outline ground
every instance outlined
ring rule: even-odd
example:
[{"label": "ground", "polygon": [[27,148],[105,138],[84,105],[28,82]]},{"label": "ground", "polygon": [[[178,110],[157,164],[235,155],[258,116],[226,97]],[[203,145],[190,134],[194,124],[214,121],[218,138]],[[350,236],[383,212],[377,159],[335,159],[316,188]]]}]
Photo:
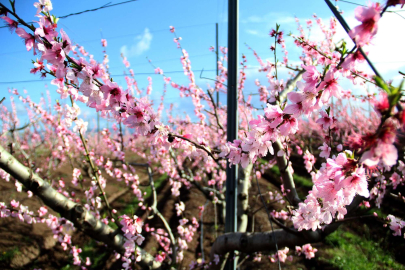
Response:
[{"label": "ground", "polygon": [[[401,237],[393,237],[388,229],[370,220],[362,221],[354,220],[344,224],[323,243],[313,244],[318,250],[314,259],[307,260],[302,256],[293,256],[293,260],[281,265],[283,269],[405,269],[405,259],[402,253],[405,247],[405,240]],[[80,269],[72,264],[72,257],[53,237],[51,230],[44,224],[35,224],[31,225],[20,222],[17,217],[0,218],[0,269],[40,269],[44,270],[59,269]],[[199,216],[199,206],[206,204],[206,199],[196,188],[182,190],[180,199],[175,197],[171,194],[170,186],[166,177],[155,175],[154,177],[158,191],[158,208],[174,229],[178,226],[174,205],[179,199],[186,203],[186,210],[183,215],[188,218]],[[188,269],[191,262],[202,257],[209,260],[210,248],[215,239],[214,213],[213,204],[208,203],[204,212],[203,229],[203,250],[201,250],[200,235],[201,229],[198,230],[192,241],[188,244],[189,248],[184,254],[184,260],[177,269]],[[82,233],[74,234],[72,242],[83,249],[82,258],[90,257],[93,264],[89,269],[120,269],[120,260],[115,259],[114,254],[104,244],[98,243]],[[152,226],[163,228],[161,222],[157,217],[150,220],[146,219],[146,214],[139,209],[138,202],[129,191],[112,201],[112,206],[119,211],[140,216]],[[43,203],[37,197],[28,198],[26,192],[16,193],[13,182],[6,182],[2,180],[0,184],[0,200],[8,203],[13,199],[20,201],[32,210],[38,209]],[[275,190],[279,180],[277,167],[272,168],[259,179],[259,184],[262,191]],[[264,253],[260,262],[254,261],[252,255],[247,258],[241,266],[241,269],[278,269],[277,264],[271,263]],[[255,214],[254,225],[249,223],[248,228],[257,232],[271,230],[269,221],[264,209]],[[310,181],[302,168],[296,167],[296,181],[303,187],[298,190],[300,194],[305,194],[311,186]],[[69,164],[61,167],[51,175],[53,179],[65,178],[66,181],[72,173]],[[107,185],[106,191],[110,198],[122,191],[125,186],[123,182],[116,182],[111,185]],[[254,182],[249,194],[252,211],[262,206],[255,196],[259,193]],[[151,253],[155,253],[158,247],[157,242],[153,237],[147,237],[142,247]],[[145,172],[139,169],[138,173],[141,179],[147,179]],[[224,225],[218,223],[217,234],[223,231]],[[276,203],[270,206],[279,211],[282,206]],[[371,210],[363,208],[358,210],[361,215]],[[392,210],[403,212],[398,206]],[[388,200],[387,204],[396,205]],[[290,254],[295,254],[294,250],[290,250]],[[149,188],[145,187],[145,191],[150,192]],[[245,253],[240,257],[245,259]],[[387,209],[382,208],[381,213]]]}]

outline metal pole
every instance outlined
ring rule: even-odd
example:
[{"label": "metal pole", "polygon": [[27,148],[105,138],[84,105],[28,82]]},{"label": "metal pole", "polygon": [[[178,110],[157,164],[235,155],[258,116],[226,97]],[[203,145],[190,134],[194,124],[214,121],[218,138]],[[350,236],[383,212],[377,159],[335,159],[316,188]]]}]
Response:
[{"label": "metal pole", "polygon": [[[228,0],[228,66],[227,99],[227,141],[231,142],[237,139],[238,127],[238,108],[237,85],[238,57],[238,4],[239,0]],[[227,173],[226,188],[226,209],[225,232],[229,233],[237,231],[237,217],[236,219],[237,211],[237,189],[236,180],[238,176],[238,166],[233,164],[230,168],[228,162],[226,173]],[[234,252],[229,254],[228,261],[225,268],[227,270],[236,270],[236,260],[234,260]]]},{"label": "metal pole", "polygon": [[[218,69],[219,53],[218,36],[219,33],[218,28],[218,23],[216,23],[216,74],[217,78],[215,79],[218,79],[219,72]],[[216,94],[217,102],[217,109],[219,106],[219,88]]]}]

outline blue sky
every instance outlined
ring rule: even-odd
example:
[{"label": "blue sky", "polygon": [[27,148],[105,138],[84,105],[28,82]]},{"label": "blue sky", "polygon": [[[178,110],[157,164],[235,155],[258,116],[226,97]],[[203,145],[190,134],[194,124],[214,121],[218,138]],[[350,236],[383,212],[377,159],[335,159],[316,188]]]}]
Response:
[{"label": "blue sky", "polygon": [[[227,0],[185,1],[181,0],[175,1],[159,0],[153,1],[139,0],[130,3],[66,18],[59,21],[59,28],[63,28],[73,41],[83,46],[97,60],[101,62],[103,57],[100,41],[101,37],[107,39],[111,75],[122,75],[125,68],[120,57],[120,52],[125,52],[135,73],[140,87],[147,87],[147,77],[151,76],[153,80],[153,99],[159,100],[163,86],[162,76],[154,75],[154,68],[147,62],[146,56],[166,72],[183,70],[179,59],[182,54],[173,41],[173,35],[169,30],[169,26],[174,26],[178,35],[183,38],[182,45],[188,52],[194,70],[215,70],[215,54],[209,51],[209,47],[215,44],[215,23],[219,23],[219,46],[227,46]],[[245,42],[255,49],[263,59],[274,57],[269,49],[272,39],[267,35],[277,22],[285,32],[297,33],[294,17],[300,18],[303,23],[315,13],[326,22],[332,14],[324,1],[314,0],[301,1],[297,0],[273,1],[251,0],[240,2],[240,52],[248,56],[248,66],[259,66],[251,52],[246,49]],[[16,34],[11,34],[6,28],[0,28],[0,57],[2,61],[0,67],[0,96],[8,97],[7,88],[26,89],[33,100],[38,101],[48,83],[53,100],[58,98],[55,88],[49,81],[18,83],[18,81],[39,80],[39,76],[30,74],[32,52],[26,52],[23,42]],[[370,52],[370,57],[386,79],[393,78],[399,80],[397,69],[405,71],[405,55],[403,47],[405,37],[397,34],[397,29],[405,29],[405,19],[390,12],[381,19],[380,33],[375,40],[376,47]],[[109,2],[91,0],[75,1],[60,1],[53,1],[53,9],[51,13],[60,16],[102,6]],[[16,12],[27,21],[35,20],[36,9],[31,0],[16,0]],[[178,99],[177,90],[168,87],[166,103],[176,102],[176,112],[189,111],[190,101]],[[257,91],[253,79],[258,78],[264,83],[266,78],[254,69],[249,69],[246,85],[246,93]],[[345,11],[344,15],[351,27],[358,25],[353,15],[354,5],[338,2],[339,6]],[[186,76],[181,72],[169,74],[178,84],[188,84]],[[292,46],[292,38],[285,36],[291,60],[298,55]],[[212,82],[198,78],[197,83],[205,89],[206,84]],[[123,76],[113,78],[125,88],[125,80]],[[214,78],[215,72],[205,71],[203,77]],[[338,38],[346,38],[344,31],[339,29]],[[95,115],[90,109],[84,109],[90,118]],[[281,76],[287,76],[286,72],[281,71]],[[0,2],[8,5],[8,1],[1,0]],[[323,38],[314,31],[313,35]],[[226,102],[225,97],[221,97],[221,101]],[[110,3],[122,2],[114,0]],[[357,0],[356,3],[366,3]],[[200,72],[195,72],[198,77]]]}]

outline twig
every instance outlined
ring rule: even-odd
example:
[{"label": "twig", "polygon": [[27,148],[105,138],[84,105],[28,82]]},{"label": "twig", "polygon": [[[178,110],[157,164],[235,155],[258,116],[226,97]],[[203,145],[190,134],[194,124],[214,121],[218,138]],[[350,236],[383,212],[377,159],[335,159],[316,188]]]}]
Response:
[{"label": "twig", "polygon": [[217,110],[217,106],[215,102],[211,92],[210,92],[208,88],[207,92],[211,100],[212,104],[214,108],[214,115],[216,119],[218,125],[224,132],[224,129],[221,123],[220,123],[218,114]]},{"label": "twig", "polygon": [[220,270],[224,270],[225,266],[229,256],[229,252],[227,252],[224,257],[224,259],[221,265]]},{"label": "twig", "polygon": [[204,207],[201,212],[201,220],[200,222],[201,226],[200,241],[200,245],[202,257],[202,260],[205,261],[204,249],[204,245],[203,240],[204,240],[203,233],[203,214],[206,207],[209,202],[209,200],[207,200],[204,206]]},{"label": "twig", "polygon": [[[107,197],[106,193],[100,182],[98,170],[96,168],[91,158],[86,141],[83,135],[81,130],[79,128],[79,136],[82,142],[86,157],[89,164],[92,170],[95,179],[100,190],[105,203],[108,210],[110,214],[110,217],[115,219],[114,220],[118,227],[122,226],[121,225],[116,218],[114,218],[115,216],[109,203]],[[74,102],[72,96],[70,96],[70,98],[72,106],[74,106]]]},{"label": "twig", "polygon": [[148,219],[152,219],[156,214],[162,222],[169,236],[171,242],[172,250],[172,263],[175,264],[176,262],[177,253],[176,246],[176,240],[168,223],[164,217],[157,208],[157,195],[156,190],[153,179],[151,167],[150,167],[148,163],[147,168],[150,184],[152,190],[153,202],[151,207],[152,213],[148,218]]},{"label": "twig", "polygon": [[204,151],[216,162],[218,162],[219,159],[215,158],[211,151],[210,151],[205,147],[189,139],[179,135],[171,134],[171,133],[167,136],[171,137],[175,137],[180,139],[185,140],[189,142],[195,146],[195,147],[200,149]]},{"label": "twig", "polygon": [[374,218],[378,220],[379,218],[373,215],[363,215],[365,216],[360,216],[350,217],[338,220],[336,220],[332,223],[338,223],[354,220],[359,219]]}]

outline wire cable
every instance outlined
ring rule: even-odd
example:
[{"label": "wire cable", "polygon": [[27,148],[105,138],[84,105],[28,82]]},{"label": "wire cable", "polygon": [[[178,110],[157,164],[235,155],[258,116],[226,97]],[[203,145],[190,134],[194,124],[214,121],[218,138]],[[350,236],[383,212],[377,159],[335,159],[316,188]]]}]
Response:
[{"label": "wire cable", "polygon": [[[113,4],[110,2],[100,7],[92,9],[90,9],[78,12],[69,14],[63,16],[57,17],[60,19],[62,19],[77,15],[78,15],[89,12],[97,11],[101,9],[108,8],[115,6],[116,6],[133,2],[137,1],[139,0],[130,0],[126,1]],[[0,28],[6,28],[9,26],[1,26]],[[34,22],[28,22],[28,24],[32,24]]]}]

